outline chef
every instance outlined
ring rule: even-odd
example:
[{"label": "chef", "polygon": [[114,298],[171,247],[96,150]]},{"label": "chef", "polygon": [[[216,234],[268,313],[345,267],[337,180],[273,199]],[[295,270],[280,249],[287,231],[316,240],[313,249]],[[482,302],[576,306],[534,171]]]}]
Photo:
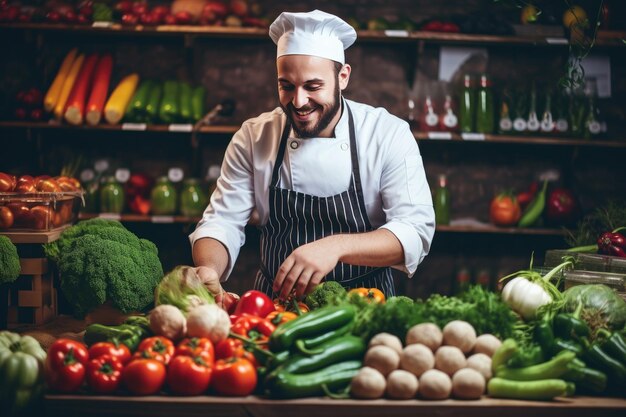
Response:
[{"label": "chef", "polygon": [[364,287],[381,289],[387,297],[396,295],[390,267],[399,269],[411,276],[429,251],[435,228],[435,219],[431,196],[418,146],[407,123],[384,110],[346,99],[342,93],[348,86],[352,69],[345,61],[344,50],[356,41],[356,32],[349,24],[334,15],[316,10],[308,13],[283,13],[270,25],[269,34],[277,46],[277,82],[280,107],[244,122],[227,147],[216,189],[196,229],[190,236],[193,257],[199,275],[213,286],[229,277],[245,239],[244,229],[255,209],[259,216],[261,231],[261,264],[254,283],[255,288],[273,297],[304,296],[323,280],[334,280],[349,288]]}]

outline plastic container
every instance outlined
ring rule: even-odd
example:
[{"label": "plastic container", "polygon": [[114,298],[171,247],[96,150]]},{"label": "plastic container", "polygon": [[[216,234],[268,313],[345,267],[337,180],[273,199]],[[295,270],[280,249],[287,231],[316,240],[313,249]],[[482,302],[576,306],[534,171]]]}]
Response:
[{"label": "plastic container", "polygon": [[626,274],[592,271],[574,270],[564,271],[564,282],[565,290],[576,285],[591,284],[603,284],[613,289],[626,301]]},{"label": "plastic container", "polygon": [[48,231],[75,223],[78,218],[78,213],[84,202],[84,191],[73,191],[69,192],[50,193],[42,192],[28,193],[0,192],[0,215],[2,219],[0,223],[0,231],[11,232],[37,232]]},{"label": "plastic container", "polygon": [[567,250],[555,250],[546,251],[544,263],[545,267],[552,267],[561,263],[564,256],[573,256],[575,264],[575,269],[580,270],[626,274],[626,258],[622,258],[614,256],[600,254],[568,252]]}]

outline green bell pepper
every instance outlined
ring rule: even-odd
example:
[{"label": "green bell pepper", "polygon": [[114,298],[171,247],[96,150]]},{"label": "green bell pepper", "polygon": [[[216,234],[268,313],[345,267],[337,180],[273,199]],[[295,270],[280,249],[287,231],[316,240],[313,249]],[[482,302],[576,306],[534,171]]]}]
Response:
[{"label": "green bell pepper", "polygon": [[46,358],[46,354],[37,340],[30,336],[23,336],[7,331],[0,331],[0,402],[3,414],[6,412],[8,416],[33,413],[39,407],[44,391],[44,365]]}]

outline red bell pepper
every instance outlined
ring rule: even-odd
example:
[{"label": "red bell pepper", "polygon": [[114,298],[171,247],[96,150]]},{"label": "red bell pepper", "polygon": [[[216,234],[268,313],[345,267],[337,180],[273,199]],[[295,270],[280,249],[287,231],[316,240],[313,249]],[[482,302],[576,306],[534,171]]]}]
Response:
[{"label": "red bell pepper", "polygon": [[266,344],[269,340],[270,335],[275,331],[276,326],[269,321],[263,318],[254,316],[241,316],[231,327],[231,332],[245,337],[253,341],[257,344]]},{"label": "red bell pepper", "polygon": [[67,393],[77,391],[82,385],[85,375],[85,368],[88,362],[88,349],[84,344],[70,339],[58,339],[49,348],[45,365],[45,374],[48,387],[53,390]]},{"label": "red bell pepper", "polygon": [[598,251],[603,254],[614,256],[622,257],[626,258],[626,237],[618,232],[605,232],[599,237],[597,241],[598,247]]},{"label": "red bell pepper", "polygon": [[539,188],[539,184],[537,181],[533,181],[527,190],[522,192],[518,193],[516,197],[519,204],[522,210],[525,209],[528,204],[533,200]]},{"label": "red bell pepper", "polygon": [[260,317],[266,317],[271,312],[275,310],[274,302],[265,294],[256,290],[249,290],[242,295],[238,303],[234,312],[235,315],[248,314]]},{"label": "red bell pepper", "polygon": [[578,215],[578,206],[577,199],[571,191],[565,188],[554,188],[549,192],[546,202],[546,218],[551,224],[564,225],[570,224],[575,221]]}]

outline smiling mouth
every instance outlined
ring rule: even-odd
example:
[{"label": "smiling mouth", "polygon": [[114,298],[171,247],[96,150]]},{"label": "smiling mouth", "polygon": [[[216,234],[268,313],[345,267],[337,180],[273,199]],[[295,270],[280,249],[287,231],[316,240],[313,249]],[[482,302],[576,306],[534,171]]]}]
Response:
[{"label": "smiling mouth", "polygon": [[295,117],[298,121],[306,121],[310,120],[312,115],[317,109],[318,108],[310,108],[312,109],[298,110],[294,109],[292,110]]}]

